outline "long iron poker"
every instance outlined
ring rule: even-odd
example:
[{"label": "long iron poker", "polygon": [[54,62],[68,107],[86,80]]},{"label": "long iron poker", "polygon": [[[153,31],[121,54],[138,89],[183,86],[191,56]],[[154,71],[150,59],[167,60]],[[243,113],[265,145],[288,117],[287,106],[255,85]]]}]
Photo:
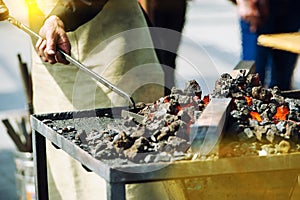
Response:
[{"label": "long iron poker", "polygon": [[[134,109],[135,107],[135,103],[132,97],[128,94],[119,88],[114,85],[104,78],[99,75],[93,71],[89,69],[81,63],[60,49],[57,50],[71,63],[86,73],[91,77],[97,81],[101,83],[107,87],[121,96],[128,99],[128,100],[132,105]],[[37,38],[38,39],[42,39],[42,37],[40,36],[25,25],[11,16],[8,16],[7,20],[12,24],[32,36]]]}]

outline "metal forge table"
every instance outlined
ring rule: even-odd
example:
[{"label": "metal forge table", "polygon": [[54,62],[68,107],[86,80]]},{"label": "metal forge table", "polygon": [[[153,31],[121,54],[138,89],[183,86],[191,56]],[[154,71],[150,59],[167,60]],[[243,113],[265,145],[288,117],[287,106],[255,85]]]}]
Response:
[{"label": "metal forge table", "polygon": [[36,193],[39,200],[43,200],[48,199],[47,170],[46,163],[46,151],[45,143],[46,139],[50,141],[74,158],[76,159],[89,169],[104,179],[107,184],[107,198],[110,200],[126,200],[125,188],[125,184],[136,183],[142,183],[150,181],[155,181],[181,179],[199,177],[215,176],[218,175],[269,172],[287,171],[288,170],[295,171],[300,174],[300,154],[294,154],[267,156],[261,157],[256,156],[250,157],[222,158],[216,160],[202,161],[181,161],[170,163],[134,164],[131,165],[117,166],[108,165],[101,161],[96,159],[76,145],[62,136],[42,122],[45,118],[54,120],[78,117],[101,116],[105,116],[113,114],[115,116],[120,112],[122,108],[114,108],[113,110],[109,109],[102,109],[90,111],[84,111],[64,113],[57,113],[42,115],[31,115],[31,121],[33,132],[33,140],[36,186]]},{"label": "metal forge table", "polygon": [[[231,185],[230,181],[226,181],[228,175],[248,175],[259,174],[264,177],[263,173],[272,180],[273,174],[284,174],[267,184],[273,184],[275,189],[286,187],[290,193],[289,197],[297,195],[295,199],[299,199],[300,195],[300,177],[300,153],[293,153],[282,155],[260,156],[250,156],[226,158],[220,158],[215,160],[195,161],[183,161],[163,163],[117,165],[109,165],[93,157],[85,151],[43,123],[44,119],[58,120],[63,119],[90,117],[101,117],[106,116],[121,117],[121,110],[129,108],[111,108],[86,111],[69,112],[38,115],[31,115],[31,121],[33,140],[33,146],[35,167],[36,193],[39,200],[48,200],[48,194],[47,174],[46,159],[46,139],[50,141],[58,147],[80,162],[84,166],[104,179],[107,185],[107,200],[126,200],[125,184],[181,179],[204,177],[218,177],[225,177],[223,182],[219,183],[219,188],[215,187],[204,193],[218,193],[222,190],[230,188],[235,193],[238,189]],[[200,124],[205,128],[213,126],[217,131],[221,132],[219,125],[226,117],[226,106],[221,106],[219,109],[210,102],[209,106],[213,108],[213,111],[207,108],[203,111],[208,114],[201,113],[205,121],[206,117],[214,119],[208,124]],[[236,76],[240,69],[246,70],[246,73],[253,73],[255,65],[253,61],[241,61],[231,73],[232,77]],[[292,91],[285,94],[286,97],[299,98],[299,91]],[[245,199],[245,197],[236,196],[232,199]],[[225,197],[219,195],[217,199],[224,200]],[[243,182],[238,182],[234,185],[237,187]],[[274,198],[279,199],[283,199],[275,194]],[[255,184],[261,184],[256,179]],[[272,199],[268,193],[267,199]],[[287,178],[285,174],[291,172]],[[299,189],[295,192],[295,186]],[[262,199],[262,197],[255,197],[257,198]],[[272,190],[268,192],[274,193]]]}]

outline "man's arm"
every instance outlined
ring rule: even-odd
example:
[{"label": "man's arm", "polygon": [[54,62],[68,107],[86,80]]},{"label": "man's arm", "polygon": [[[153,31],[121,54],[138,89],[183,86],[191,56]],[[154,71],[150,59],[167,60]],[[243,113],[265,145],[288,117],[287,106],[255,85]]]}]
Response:
[{"label": "man's arm", "polygon": [[64,23],[64,26],[66,31],[72,31],[79,27],[81,25],[92,19],[94,17],[100,12],[108,0],[59,0],[55,7],[54,8],[49,15],[50,16],[55,15],[59,17]]},{"label": "man's arm", "polygon": [[39,35],[44,39],[39,39],[36,44],[36,48],[39,56],[41,57],[44,62],[49,62],[50,64],[61,63],[68,64],[68,61],[57,51],[57,47],[65,52],[65,53],[70,54],[71,50],[71,45],[67,36],[66,32],[74,30],[94,17],[100,12],[105,4],[109,0],[59,0],[56,6],[49,15],[46,19],[39,32]]},{"label": "man's arm", "polygon": [[236,0],[238,11],[238,13],[243,20],[247,21],[250,25],[250,29],[252,32],[256,32],[257,28],[262,25],[264,21],[268,15],[268,0]]}]

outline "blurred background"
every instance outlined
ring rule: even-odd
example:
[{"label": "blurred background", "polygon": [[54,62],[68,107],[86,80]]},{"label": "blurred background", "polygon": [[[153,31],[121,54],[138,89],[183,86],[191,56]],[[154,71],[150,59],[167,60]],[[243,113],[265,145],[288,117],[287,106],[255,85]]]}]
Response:
[{"label": "blurred background", "polygon": [[[235,6],[227,0],[191,0],[188,4],[185,27],[183,33],[183,38],[178,53],[176,75],[176,85],[180,88],[184,87],[184,80],[196,79],[202,87],[204,93],[210,92],[214,85],[214,81],[218,78],[221,73],[230,72],[240,60],[240,36],[238,18]],[[24,90],[20,73],[17,55],[21,55],[23,62],[27,63],[30,70],[31,62],[31,41],[28,35],[24,33],[7,22],[0,22],[0,118],[4,118],[12,116],[16,116],[27,111],[26,100]],[[1,122],[0,124],[0,199],[11,200],[18,200],[16,188],[14,154],[16,147],[7,133]],[[27,7],[24,0],[4,0],[12,16],[24,23],[27,24]],[[294,89],[300,89],[299,68],[297,63],[293,83]],[[188,59],[193,59],[191,65]]]}]

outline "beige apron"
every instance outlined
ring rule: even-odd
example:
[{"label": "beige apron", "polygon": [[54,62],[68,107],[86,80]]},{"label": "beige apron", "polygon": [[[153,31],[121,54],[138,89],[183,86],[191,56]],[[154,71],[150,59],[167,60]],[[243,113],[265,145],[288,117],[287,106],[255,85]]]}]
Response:
[{"label": "beige apron", "polygon": [[[101,12],[94,18],[73,32],[68,33],[72,46],[72,56],[131,95],[135,101],[152,102],[163,95],[163,72],[153,50],[149,49],[152,45],[149,32],[146,28],[146,24],[136,0],[109,0]],[[34,108],[36,113],[45,113],[119,106],[128,106],[128,101],[105,87],[97,84],[82,72],[72,65],[67,66],[58,64],[53,66],[42,62],[34,50],[33,53],[32,74],[34,89]],[[81,164],[62,151],[54,149],[51,145],[47,145],[49,189],[50,199],[61,200],[106,199],[106,185],[103,179],[91,172],[87,172],[82,168]],[[126,185],[126,199],[186,199],[180,182],[168,181],[139,184]],[[37,0],[41,8],[51,9],[51,2],[45,0],[46,4],[41,4],[44,0]]]}]

